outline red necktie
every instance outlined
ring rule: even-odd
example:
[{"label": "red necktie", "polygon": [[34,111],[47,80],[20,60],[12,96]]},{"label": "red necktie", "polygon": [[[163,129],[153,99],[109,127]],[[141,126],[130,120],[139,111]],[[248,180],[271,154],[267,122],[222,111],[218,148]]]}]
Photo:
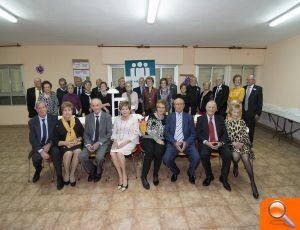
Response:
[{"label": "red necktie", "polygon": [[215,142],[216,141],[215,138],[215,134],[214,125],[212,121],[212,116],[210,117],[209,126],[209,138],[210,142]]}]

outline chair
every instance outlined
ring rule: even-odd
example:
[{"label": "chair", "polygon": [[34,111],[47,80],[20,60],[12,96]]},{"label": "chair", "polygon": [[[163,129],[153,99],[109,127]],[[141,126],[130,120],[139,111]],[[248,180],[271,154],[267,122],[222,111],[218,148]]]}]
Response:
[{"label": "chair", "polygon": [[[44,164],[45,162],[49,164],[48,165],[50,171],[50,175],[49,180],[50,178],[51,184],[54,180],[54,169],[52,169],[51,164],[52,161],[51,156],[49,160],[44,160],[43,158],[42,163],[42,168],[44,168]],[[33,151],[31,150],[28,155],[28,183],[32,182],[31,181],[31,175],[30,171],[31,167],[31,160],[33,153]]]}]

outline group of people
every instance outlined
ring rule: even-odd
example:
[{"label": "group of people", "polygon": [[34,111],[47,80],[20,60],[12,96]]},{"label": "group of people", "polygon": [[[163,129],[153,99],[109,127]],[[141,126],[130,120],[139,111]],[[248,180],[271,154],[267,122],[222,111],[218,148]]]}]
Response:
[{"label": "group of people", "polygon": [[[59,79],[60,87],[55,95],[51,90],[52,86],[50,82],[35,79],[35,87],[27,90],[27,103],[29,114],[30,141],[33,149],[32,159],[36,170],[32,182],[38,181],[40,176],[42,160],[51,158],[57,173],[57,188],[61,189],[66,185],[76,186],[75,170],[80,161],[88,175],[88,181],[98,182],[101,178],[105,153],[109,151],[119,177],[117,188],[124,192],[128,187],[125,156],[130,155],[141,138],[141,146],[145,154],[142,168],[141,181],[145,189],[149,189],[150,185],[147,178],[152,161],[154,161],[153,178],[153,183],[156,187],[159,183],[158,173],[162,162],[172,171],[171,181],[175,182],[180,172],[174,160],[180,151],[188,156],[190,164],[187,173],[190,183],[195,184],[195,172],[201,160],[206,176],[202,186],[209,186],[214,179],[210,162],[210,156],[213,151],[218,151],[222,160],[222,166],[220,180],[226,190],[231,190],[228,178],[231,162],[234,162],[233,172],[234,176],[238,176],[238,160],[242,160],[250,179],[252,191],[255,198],[259,196],[255,183],[253,169],[251,162],[254,157],[252,147],[255,122],[260,117],[262,106],[262,88],[256,85],[254,75],[248,75],[247,80],[247,86],[241,87],[241,76],[237,75],[233,79],[235,87],[231,89],[224,84],[223,76],[217,77],[217,85],[211,92],[209,82],[203,82],[203,91],[198,87],[196,77],[191,77],[189,85],[180,84],[180,94],[177,94],[177,86],[172,83],[172,76],[160,79],[160,86],[157,90],[153,85],[154,81],[151,77],[139,79],[139,87],[132,89],[132,84],[123,78],[119,79],[119,96],[126,99],[119,104],[119,116],[115,118],[112,125],[111,110],[111,101],[109,97],[107,84],[98,79],[96,83],[97,87],[91,90],[91,81],[86,81],[82,84],[80,80],[75,81],[76,87],[71,83],[67,85],[65,79]],[[139,122],[133,113],[140,113],[148,118],[146,132],[142,133],[139,128]],[[84,128],[76,116],[86,115]],[[91,153],[95,153],[95,164],[88,158]],[[197,113],[201,115],[195,125],[193,117]],[[57,120],[59,108],[62,118]],[[62,163],[65,168],[62,174]]]}]

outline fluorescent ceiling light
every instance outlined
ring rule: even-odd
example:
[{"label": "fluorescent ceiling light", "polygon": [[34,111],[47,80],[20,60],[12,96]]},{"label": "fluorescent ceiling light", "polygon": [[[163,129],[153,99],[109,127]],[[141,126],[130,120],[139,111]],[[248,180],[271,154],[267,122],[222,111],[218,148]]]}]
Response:
[{"label": "fluorescent ceiling light", "polygon": [[17,23],[18,19],[17,21],[17,18],[10,13],[6,11],[0,7],[0,17],[1,17],[13,23]]},{"label": "fluorescent ceiling light", "polygon": [[270,27],[274,27],[281,23],[285,22],[286,21],[299,14],[300,12],[300,4],[299,4],[295,6],[284,13],[271,21],[269,24]]},{"label": "fluorescent ceiling light", "polygon": [[156,18],[159,2],[159,0],[148,0],[149,4],[148,3],[148,7],[147,22],[150,24],[154,23]]}]

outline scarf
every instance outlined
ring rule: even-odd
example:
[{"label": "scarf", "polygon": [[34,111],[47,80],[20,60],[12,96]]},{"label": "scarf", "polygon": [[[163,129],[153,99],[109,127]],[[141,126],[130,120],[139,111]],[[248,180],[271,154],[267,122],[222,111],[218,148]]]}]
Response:
[{"label": "scarf", "polygon": [[67,131],[67,133],[65,141],[74,141],[76,139],[76,135],[74,130],[75,122],[75,118],[73,117],[71,117],[70,122],[70,126],[68,123],[64,118],[63,116],[62,118],[62,122],[64,127]]}]

